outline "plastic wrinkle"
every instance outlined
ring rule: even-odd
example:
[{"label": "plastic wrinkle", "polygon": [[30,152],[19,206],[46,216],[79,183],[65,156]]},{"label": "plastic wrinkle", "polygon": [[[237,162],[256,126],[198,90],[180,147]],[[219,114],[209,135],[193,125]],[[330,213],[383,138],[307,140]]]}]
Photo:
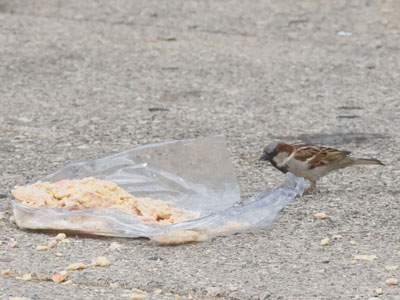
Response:
[{"label": "plastic wrinkle", "polygon": [[68,230],[90,234],[121,237],[147,237],[163,244],[178,244],[196,241],[203,241],[216,236],[233,234],[238,232],[263,228],[272,223],[279,211],[298,195],[302,195],[304,191],[304,180],[288,172],[283,183],[276,188],[258,193],[241,206],[234,206],[240,199],[240,192],[224,136],[214,136],[203,138],[177,141],[137,147],[114,155],[98,159],[70,164],[39,180],[55,182],[65,179],[77,179],[90,176],[101,179],[112,181],[135,196],[143,196],[173,202],[175,206],[198,213],[200,218],[170,225],[161,225],[139,222],[134,216],[112,209],[88,209],[71,211],[65,208],[42,208],[27,206],[13,199],[12,204],[17,225],[22,228],[39,229]]}]

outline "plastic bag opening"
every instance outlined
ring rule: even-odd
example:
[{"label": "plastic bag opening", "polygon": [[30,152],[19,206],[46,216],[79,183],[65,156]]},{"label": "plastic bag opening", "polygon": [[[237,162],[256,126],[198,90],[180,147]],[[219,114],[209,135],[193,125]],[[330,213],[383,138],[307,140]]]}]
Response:
[{"label": "plastic bag opening", "polygon": [[196,213],[198,218],[179,223],[161,226],[156,224],[143,223],[123,212],[110,209],[92,209],[70,210],[66,208],[32,207],[12,199],[13,210],[17,225],[22,228],[54,230],[66,230],[98,235],[122,237],[146,237],[163,244],[179,244],[189,242],[204,241],[215,236],[232,234],[242,231],[263,228],[271,224],[279,211],[298,195],[302,195],[304,188],[304,180],[288,173],[283,183],[276,188],[259,193],[242,206],[232,207],[240,198],[240,191],[223,135],[203,138],[177,141],[137,147],[117,154],[98,159],[70,164],[39,180],[54,182],[66,179],[77,179],[89,177],[112,181],[134,196],[147,197],[172,202],[174,206]]}]

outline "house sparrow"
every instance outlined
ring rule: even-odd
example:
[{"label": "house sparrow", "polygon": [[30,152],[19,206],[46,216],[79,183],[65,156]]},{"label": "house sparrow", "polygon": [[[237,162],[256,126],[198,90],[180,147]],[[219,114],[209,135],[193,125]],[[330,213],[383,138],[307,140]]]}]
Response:
[{"label": "house sparrow", "polygon": [[259,160],[265,161],[269,161],[272,165],[283,173],[290,172],[299,177],[302,177],[310,181],[311,185],[305,190],[304,194],[307,194],[313,191],[316,187],[317,180],[326,175],[332,171],[354,165],[384,165],[382,162],[376,159],[358,158],[351,157],[348,155],[352,152],[339,150],[332,148],[302,143],[287,144],[282,142],[273,142],[264,148],[263,153]]}]

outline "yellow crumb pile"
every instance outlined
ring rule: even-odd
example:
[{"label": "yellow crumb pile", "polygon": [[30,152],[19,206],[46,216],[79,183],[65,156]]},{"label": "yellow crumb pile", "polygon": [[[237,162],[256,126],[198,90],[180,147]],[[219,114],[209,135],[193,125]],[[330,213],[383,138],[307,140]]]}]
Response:
[{"label": "yellow crumb pile", "polygon": [[170,202],[158,200],[146,197],[135,197],[111,181],[100,180],[92,177],[88,177],[78,180],[63,180],[53,183],[39,181],[33,184],[25,186],[15,186],[12,192],[13,196],[22,203],[30,206],[39,207],[65,207],[71,210],[77,210],[85,208],[111,208],[120,210],[135,215],[143,222],[151,222],[163,225],[167,225],[181,222],[198,217],[193,213],[179,208],[173,207]]}]

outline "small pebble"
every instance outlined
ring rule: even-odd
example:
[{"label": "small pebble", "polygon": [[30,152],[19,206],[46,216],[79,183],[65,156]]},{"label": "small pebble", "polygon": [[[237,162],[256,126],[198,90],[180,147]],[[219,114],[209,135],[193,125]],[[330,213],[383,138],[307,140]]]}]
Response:
[{"label": "small pebble", "polygon": [[119,284],[117,283],[110,283],[110,287],[113,288],[119,288]]},{"label": "small pebble", "polygon": [[355,241],[351,240],[349,243],[352,245],[356,245],[357,243]]},{"label": "small pebble", "polygon": [[72,280],[68,280],[64,282],[63,285],[72,285],[73,281]]},{"label": "small pebble", "polygon": [[332,238],[333,240],[337,240],[343,237],[342,236],[342,235],[335,234],[337,235],[333,235]]},{"label": "small pebble", "polygon": [[94,266],[100,266],[104,267],[110,265],[110,261],[105,257],[97,257],[97,259],[92,261],[91,265]]},{"label": "small pebble", "polygon": [[161,294],[163,291],[161,289],[157,289],[153,291],[155,292],[153,293],[157,294]]},{"label": "small pebble", "polygon": [[321,262],[324,263],[329,263],[330,262],[329,259],[322,259]]},{"label": "small pebble", "polygon": [[55,240],[51,240],[48,245],[49,248],[55,248],[57,245],[57,241]]},{"label": "small pebble", "polygon": [[322,212],[314,214],[314,217],[317,219],[326,219],[327,217],[327,215],[325,213]]},{"label": "small pebble", "polygon": [[329,238],[325,238],[321,240],[320,245],[323,246],[327,246],[329,244],[330,240]]},{"label": "small pebble", "polygon": [[58,283],[62,282],[67,278],[69,274],[67,272],[63,271],[64,272],[56,272],[51,278],[53,281]]},{"label": "small pebble", "polygon": [[82,263],[74,263],[70,265],[65,269],[70,270],[76,270],[85,269],[86,267],[86,265]]},{"label": "small pebble", "polygon": [[59,241],[66,239],[66,234],[64,233],[60,233],[54,238]]},{"label": "small pebble", "polygon": [[37,246],[36,250],[39,251],[47,251],[49,248],[46,246]]},{"label": "small pebble", "polygon": [[111,251],[119,251],[122,247],[122,245],[116,242],[112,242],[109,248]]},{"label": "small pebble", "polygon": [[64,255],[62,253],[58,252],[56,254],[57,257],[62,257]]},{"label": "small pebble", "polygon": [[357,260],[368,260],[370,261],[376,259],[376,255],[366,255],[356,254],[355,256],[354,254],[354,259]]},{"label": "small pebble", "polygon": [[128,298],[130,300],[141,300],[145,298],[146,297],[142,294],[131,293],[129,294],[122,294],[121,297],[126,298]]},{"label": "small pebble", "polygon": [[233,292],[238,290],[239,289],[235,286],[229,286],[229,291],[232,291]]},{"label": "small pebble", "polygon": [[389,278],[391,279],[386,280],[386,284],[392,286],[397,286],[398,284],[398,279],[394,278]]},{"label": "small pebble", "polygon": [[28,281],[32,280],[32,278],[31,273],[26,273],[28,274],[24,274],[22,277],[22,278],[24,281]]},{"label": "small pebble", "polygon": [[376,294],[379,295],[383,294],[383,289],[381,288],[376,288],[375,291]]},{"label": "small pebble", "polygon": [[63,239],[61,241],[62,244],[70,244],[70,240],[67,238]]},{"label": "small pebble", "polygon": [[397,270],[398,268],[398,266],[396,265],[392,265],[390,266],[386,266],[385,269],[388,270]]},{"label": "small pebble", "polygon": [[6,270],[1,271],[1,275],[6,276],[10,275],[10,269],[6,269]]},{"label": "small pebble", "polygon": [[0,213],[0,220],[3,220],[5,218],[3,213]]},{"label": "small pebble", "polygon": [[14,248],[18,247],[18,242],[14,240],[10,240],[8,243],[8,245],[12,248]]},{"label": "small pebble", "polygon": [[11,216],[9,219],[10,223],[12,224],[16,224],[16,220],[14,216]]}]

